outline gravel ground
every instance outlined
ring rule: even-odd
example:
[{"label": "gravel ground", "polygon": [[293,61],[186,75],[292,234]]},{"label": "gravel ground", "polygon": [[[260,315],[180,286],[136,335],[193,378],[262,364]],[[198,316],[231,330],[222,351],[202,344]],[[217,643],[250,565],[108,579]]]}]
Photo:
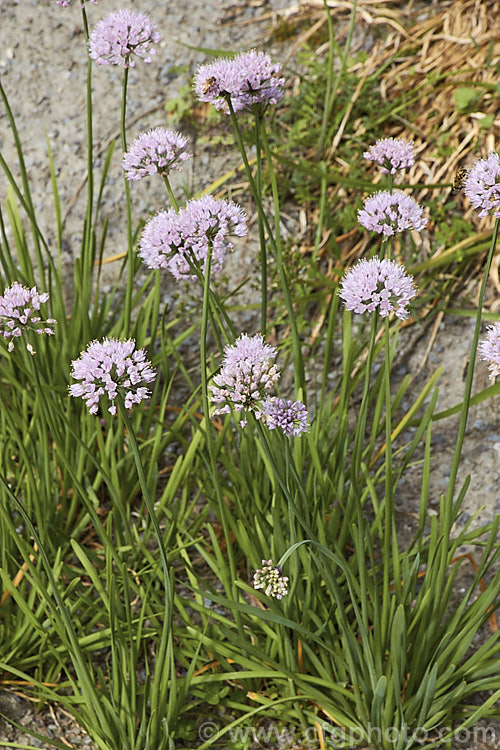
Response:
[{"label": "gravel ground", "polygon": [[[74,194],[85,172],[85,52],[78,5],[64,9],[57,6],[55,0],[0,0],[0,75],[18,124],[36,208],[42,228],[50,238],[54,221],[46,145],[48,135],[57,167],[62,208],[70,208],[65,231],[65,258],[69,269],[79,247],[85,194],[73,202]],[[152,65],[138,64],[129,77],[129,141],[142,130],[166,124],[162,105],[185,85],[198,64],[207,61],[205,54],[189,47],[246,50],[261,43],[273,12],[290,4],[285,0],[248,0],[234,3],[209,0],[167,0],[161,3],[150,0],[108,0],[86,6],[91,27],[103,16],[120,8],[133,8],[150,13],[163,37]],[[500,423],[498,398],[472,409],[460,476],[471,473],[471,486],[465,502],[466,519],[480,510],[481,523],[500,511]],[[463,389],[462,370],[468,356],[473,326],[459,318],[442,325],[415,385],[419,385],[439,366],[445,366],[438,409],[449,406],[459,401]],[[75,748],[90,748],[92,744],[72,719],[56,708],[36,713],[31,702],[19,695],[0,691],[0,711],[17,723]],[[119,130],[120,71],[109,67],[94,66],[95,141],[99,150]],[[105,193],[104,215],[110,219],[107,254],[122,252],[125,245],[125,225],[121,203],[121,191],[112,189],[122,178],[118,148],[111,166],[109,187]],[[450,419],[438,424],[434,434],[435,468],[431,484],[432,502],[436,507],[446,484],[457,427],[457,420]],[[196,187],[207,184],[235,164],[232,154],[212,155],[206,148],[194,149],[194,155],[178,179]],[[163,207],[163,192],[156,182],[146,180],[132,187],[135,218]],[[406,354],[399,373],[414,372],[423,362],[430,333],[412,344],[411,333],[401,342]],[[47,749],[51,745],[31,738],[11,724],[0,721],[0,749],[24,744]],[[15,172],[13,144],[4,113],[0,110],[0,149]],[[234,261],[243,275],[252,271],[254,252],[237,254]],[[417,485],[408,476],[408,506],[402,499],[401,513],[411,513]],[[477,366],[476,387],[484,387],[488,376],[485,364]],[[497,744],[469,743],[468,747],[498,747],[500,732],[496,727]],[[0,179],[0,203],[6,197],[6,182]],[[267,46],[266,50],[279,59],[280,51]],[[109,265],[109,280],[116,269]]]}]

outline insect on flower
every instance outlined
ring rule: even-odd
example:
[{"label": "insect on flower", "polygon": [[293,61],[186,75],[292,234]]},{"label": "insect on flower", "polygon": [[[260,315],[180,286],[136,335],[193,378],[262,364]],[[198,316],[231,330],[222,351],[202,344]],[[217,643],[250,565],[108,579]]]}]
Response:
[{"label": "insect on flower", "polygon": [[463,167],[458,169],[455,175],[452,185],[452,194],[463,190],[465,183],[469,170]]},{"label": "insect on flower", "polygon": [[212,77],[207,78],[205,82],[203,84],[201,88],[203,94],[207,94],[212,88],[216,83],[216,79],[215,76],[210,76]]}]

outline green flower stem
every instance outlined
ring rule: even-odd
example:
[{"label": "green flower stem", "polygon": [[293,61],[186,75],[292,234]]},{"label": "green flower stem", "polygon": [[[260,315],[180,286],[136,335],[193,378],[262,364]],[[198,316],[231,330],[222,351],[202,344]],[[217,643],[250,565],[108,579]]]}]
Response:
[{"label": "green flower stem", "polygon": [[[83,28],[87,51],[86,101],[87,149],[87,201],[82,241],[82,252],[81,265],[82,283],[79,298],[83,310],[87,311],[90,306],[91,289],[95,257],[92,221],[94,197],[93,150],[93,116],[92,93],[92,62],[88,48],[89,34],[88,21],[84,3],[81,7]],[[89,323],[87,315],[83,315],[83,334],[85,338],[89,338]]]},{"label": "green flower stem", "polygon": [[[235,340],[237,336],[236,330],[226,311],[223,303],[215,292],[209,287],[209,300],[208,313],[214,336],[218,347],[221,351],[223,349],[219,334],[219,330],[221,331],[226,344],[228,344]],[[189,255],[186,255],[190,268],[197,277],[203,289],[205,282],[205,276],[200,267],[192,250]],[[217,326],[214,324],[217,320]],[[210,254],[212,248],[210,246]]]},{"label": "green flower stem", "polygon": [[316,228],[314,246],[312,254],[312,262],[316,263],[322,236],[322,232],[326,207],[327,201],[327,166],[325,161],[321,161],[318,165],[318,172],[320,176],[320,188],[319,211],[318,220]]},{"label": "green flower stem", "polygon": [[[283,476],[283,471],[277,464],[270,446],[268,436],[260,420],[255,419],[254,422],[267,458],[273,470],[273,476],[280,488],[287,502],[289,509],[289,515],[295,517],[302,527],[306,535],[310,538],[316,538],[307,522],[300,513],[296,505],[286,479]],[[285,475],[290,471],[293,475],[296,481],[298,491],[301,496],[303,502],[307,505],[307,497],[301,481],[297,474],[295,467],[291,459],[289,465],[285,467]]]},{"label": "green flower stem", "polygon": [[476,358],[482,318],[482,310],[486,286],[500,227],[500,219],[496,218],[490,246],[486,261],[478,299],[476,319],[465,383],[463,404],[457,438],[451,469],[446,500],[446,529],[449,534],[455,513],[458,508],[453,508],[453,501],[459,464],[462,450],[471,398],[472,384]]},{"label": "green flower stem", "polygon": [[[133,250],[133,241],[132,218],[130,190],[129,181],[124,173],[125,196],[127,225],[127,263],[128,271],[125,298],[124,325],[123,336],[128,336],[130,332],[132,305],[133,288],[135,272],[135,260]],[[120,128],[121,138],[121,146],[123,155],[127,151],[126,130],[126,107],[128,76],[128,68],[125,64],[123,75]]]},{"label": "green flower stem", "polygon": [[[208,247],[203,282],[203,304],[200,339],[201,379],[202,389],[202,399],[205,429],[205,437],[208,450],[213,484],[216,494],[220,519],[225,539],[229,566],[229,580],[226,575],[225,587],[230,591],[233,601],[238,601],[238,590],[236,586],[237,572],[230,532],[230,526],[227,515],[228,511],[220,485],[217,465],[217,461],[212,438],[213,430],[210,414],[210,406],[208,392],[207,348],[206,346],[210,305],[210,282],[212,251],[211,242]],[[243,635],[243,628],[240,614],[236,609],[235,616],[240,635]]]},{"label": "green flower stem", "polygon": [[390,620],[390,602],[391,594],[390,590],[391,568],[391,545],[394,516],[393,480],[392,461],[392,410],[390,384],[390,370],[391,366],[390,353],[390,339],[389,320],[387,316],[384,321],[384,380],[385,402],[385,488],[383,548],[383,578],[382,601],[382,612],[381,625],[383,642],[388,643]]},{"label": "green flower stem", "polygon": [[136,467],[137,474],[143,496],[157,539],[160,557],[163,570],[167,599],[171,597],[169,581],[169,569],[166,551],[163,542],[163,533],[161,529],[155,512],[153,499],[149,491],[143,468],[136,436],[132,422],[125,406],[123,398],[119,392],[116,397],[119,404],[119,412],[126,428]]},{"label": "green flower stem", "polygon": [[[267,232],[269,240],[277,265],[291,329],[294,364],[294,376],[296,392],[302,391],[302,397],[305,404],[306,402],[305,375],[302,354],[292,301],[282,257],[282,249],[278,234],[276,238],[274,236],[260,200],[258,189],[249,164],[240,127],[229,95],[226,99],[238,147],[240,151],[249,185],[256,204],[259,217]],[[270,176],[273,194],[275,217],[275,226],[279,234],[279,198],[276,180],[265,127],[261,127],[260,132]]]},{"label": "green flower stem", "polygon": [[[370,387],[371,370],[377,330],[377,322],[378,318],[377,314],[372,314],[371,318],[370,335],[365,366],[365,376],[361,403],[356,424],[353,449],[352,454],[352,466],[351,475],[353,485],[357,485],[359,479],[362,475],[361,465],[366,426],[368,399]],[[349,373],[344,373],[344,377],[349,377]],[[357,489],[355,494],[358,495]]]},{"label": "green flower stem", "polygon": [[280,231],[280,213],[279,192],[266,130],[262,127],[262,140],[270,177],[274,209],[275,233],[276,261],[282,289],[288,314],[288,318],[291,331],[294,367],[295,393],[301,392],[303,400],[307,404],[304,366],[300,340],[287,274],[283,260],[283,250]]},{"label": "green flower stem", "polygon": [[[261,273],[261,334],[265,339],[267,326],[267,253],[264,224],[262,216],[262,212],[258,211],[258,226],[260,253]],[[260,132],[262,123],[262,119],[260,109],[256,108],[255,126],[256,160],[256,186],[258,193],[258,204],[262,205],[263,194],[262,191],[262,165],[261,142]]]},{"label": "green flower stem", "polygon": [[164,182],[166,186],[168,193],[172,206],[176,212],[177,213],[179,212],[179,208],[169,180],[168,175],[164,174],[163,177]]}]

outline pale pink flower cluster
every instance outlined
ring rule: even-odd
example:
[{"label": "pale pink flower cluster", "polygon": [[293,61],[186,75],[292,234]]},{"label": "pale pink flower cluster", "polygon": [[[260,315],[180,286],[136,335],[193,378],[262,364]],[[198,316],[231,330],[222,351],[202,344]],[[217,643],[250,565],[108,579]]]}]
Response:
[{"label": "pale pink flower cluster", "polygon": [[114,416],[118,410],[115,403],[118,393],[124,400],[125,408],[129,409],[150,396],[150,391],[144,384],[154,382],[156,375],[146,357],[145,350],[135,350],[135,341],[131,339],[123,340],[106,338],[102,342],[92,341],[78,359],[73,361],[72,377],[82,382],[70,385],[69,391],[72,396],[83,398],[91,414],[97,413],[100,400],[111,401],[108,411]]},{"label": "pale pink flower cluster", "polygon": [[380,165],[382,173],[387,173],[394,174],[398,171],[412,166],[414,162],[413,142],[409,142],[403,139],[388,138],[380,139],[365,152],[363,153],[363,157]]},{"label": "pale pink flower cluster", "polygon": [[346,273],[342,282],[339,296],[344,302],[347,309],[357,313],[372,312],[377,311],[382,317],[386,317],[393,311],[398,318],[403,320],[408,317],[407,305],[416,294],[416,290],[412,277],[406,274],[404,267],[391,260],[374,257],[373,259],[362,259]]},{"label": "pale pink flower cluster", "polygon": [[487,339],[480,342],[478,349],[482,359],[489,362],[490,379],[494,380],[500,373],[500,321],[488,327]]},{"label": "pale pink flower cluster", "polygon": [[285,79],[279,75],[281,71],[281,65],[271,62],[269,55],[259,51],[252,50],[237,55],[233,58],[222,58],[211,63],[200,66],[195,76],[194,86],[196,94],[201,101],[211,103],[219,110],[229,114],[228,99],[235,112],[242,110],[250,110],[255,104],[263,108],[270,104],[274,104],[281,100],[284,94],[283,90]]},{"label": "pale pink flower cluster", "polygon": [[500,218],[500,160],[499,156],[496,152],[492,152],[486,159],[479,159],[469,171],[465,180],[464,191],[475,209],[479,210],[479,216],[484,217],[490,214],[496,218]]},{"label": "pale pink flower cluster", "polygon": [[184,207],[177,211],[172,208],[157,214],[145,226],[139,244],[139,255],[147,266],[152,269],[165,268],[178,280],[196,279],[196,274],[193,269],[193,263],[198,263],[204,273],[209,248],[211,249],[212,273],[216,273],[222,269],[227,252],[233,249],[232,236],[245,236],[247,232],[247,224],[246,215],[236,203],[208,195],[201,198],[188,201]]},{"label": "pale pink flower cluster", "polygon": [[[0,298],[0,335],[8,341],[8,351],[14,350],[14,339],[27,335],[28,331],[32,331],[39,335],[43,334],[54,335],[52,327],[56,322],[54,318],[47,318],[44,322],[38,313],[42,304],[47,302],[49,298],[49,293],[39,294],[36,287],[28,288],[15,281],[10,287],[6,288]],[[33,355],[35,352],[32,345],[27,340],[26,347],[29,353]]]},{"label": "pale pink flower cluster", "polygon": [[135,57],[139,57],[147,63],[151,63],[151,58],[157,51],[151,46],[160,41],[160,36],[150,18],[147,14],[123,9],[111,13],[97,23],[90,35],[89,42],[90,57],[102,65],[117,65],[131,68],[135,66]]},{"label": "pale pink flower cluster", "polygon": [[363,207],[358,213],[359,223],[368,230],[374,231],[387,237],[408,229],[414,229],[420,232],[426,225],[427,219],[423,214],[423,208],[410,196],[400,191],[389,192],[381,190],[365,199]]},{"label": "pale pink flower cluster", "polygon": [[261,335],[250,337],[246,334],[241,334],[234,344],[226,347],[221,369],[213,379],[214,385],[210,386],[211,393],[210,401],[216,404],[214,415],[229,414],[233,409],[242,416],[240,423],[241,427],[246,427],[248,413],[253,413],[256,418],[262,420],[271,430],[279,427],[287,437],[298,436],[309,429],[306,406],[300,401],[290,401],[270,395],[280,377],[280,372],[274,361],[276,354],[276,348],[265,343]]},{"label": "pale pink flower cluster", "polygon": [[159,127],[140,134],[132,144],[124,155],[122,165],[128,180],[137,181],[147,176],[155,174],[166,175],[172,170],[181,170],[180,162],[187,160],[191,155],[187,149],[187,138],[176,131]]}]

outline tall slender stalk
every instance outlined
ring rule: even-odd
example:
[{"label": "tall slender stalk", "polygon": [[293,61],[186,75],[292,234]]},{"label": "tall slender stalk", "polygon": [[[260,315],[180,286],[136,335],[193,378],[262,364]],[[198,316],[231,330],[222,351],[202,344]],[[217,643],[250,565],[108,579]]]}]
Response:
[{"label": "tall slender stalk", "polygon": [[[213,437],[213,427],[210,416],[210,406],[208,394],[207,339],[210,305],[210,283],[212,252],[212,244],[208,244],[203,283],[203,303],[200,340],[200,356],[203,410],[204,414],[205,436],[209,455],[211,476],[216,495],[220,518],[226,543],[229,566],[229,580],[226,575],[225,587],[231,592],[231,596],[234,601],[238,601],[238,591],[236,586],[237,572],[228,519],[228,510],[225,502],[220,484],[217,466],[217,460],[214,448]],[[235,616],[240,633],[243,634],[240,614],[236,611]]]},{"label": "tall slender stalk", "polygon": [[[265,229],[261,210],[258,212],[258,225],[261,271],[261,335],[265,338],[267,325],[267,253],[265,235]],[[262,119],[260,108],[257,108],[255,118],[256,168],[256,186],[258,193],[258,202],[261,206],[263,199],[262,182],[262,167],[261,138],[260,134]]]},{"label": "tall slender stalk", "polygon": [[[81,310],[87,312],[90,308],[91,289],[95,256],[94,249],[93,223],[94,185],[93,152],[93,115],[92,92],[92,63],[88,47],[89,35],[88,21],[84,2],[81,9],[84,34],[87,50],[86,97],[87,158],[87,200],[82,241],[81,268],[82,284],[77,302],[81,305]],[[86,341],[89,337],[89,331],[88,314],[80,315],[82,321],[83,329],[83,337]]]},{"label": "tall slender stalk", "polygon": [[[133,288],[135,272],[135,260],[133,252],[133,240],[132,219],[130,189],[129,181],[124,173],[125,200],[127,224],[127,283],[125,295],[124,329],[124,335],[128,336],[130,332]],[[120,128],[122,153],[127,152],[126,127],[126,108],[128,76],[128,68],[125,64],[123,72]]]},{"label": "tall slender stalk", "polygon": [[394,509],[392,459],[392,410],[390,384],[390,343],[389,319],[387,316],[384,321],[384,376],[385,408],[385,489],[384,512],[383,555],[382,619],[381,624],[383,642],[387,642],[389,631],[390,599],[391,546]]},{"label": "tall slender stalk", "polygon": [[179,211],[179,209],[177,201],[172,189],[168,175],[164,174],[163,177],[172,206],[177,214]]},{"label": "tall slender stalk", "polygon": [[258,213],[267,232],[272,251],[277,264],[281,286],[284,297],[288,315],[288,320],[291,330],[294,367],[294,377],[296,393],[300,393],[302,399],[306,404],[305,374],[301,346],[286,271],[284,266],[279,224],[280,216],[279,193],[266,131],[265,127],[261,127],[260,132],[265,155],[269,170],[273,195],[274,211],[274,225],[276,236],[274,235],[259,197],[259,192],[248,159],[238,120],[233,107],[229,94],[226,99],[238,146],[243,160],[245,171],[253,197],[256,203]]},{"label": "tall slender stalk", "polygon": [[279,191],[266,129],[262,127],[262,140],[270,177],[273,200],[276,260],[282,289],[288,314],[288,321],[291,329],[294,370],[295,392],[300,394],[305,404],[307,401],[304,365],[300,340],[287,273],[283,258],[283,248],[280,229],[280,208]]}]

